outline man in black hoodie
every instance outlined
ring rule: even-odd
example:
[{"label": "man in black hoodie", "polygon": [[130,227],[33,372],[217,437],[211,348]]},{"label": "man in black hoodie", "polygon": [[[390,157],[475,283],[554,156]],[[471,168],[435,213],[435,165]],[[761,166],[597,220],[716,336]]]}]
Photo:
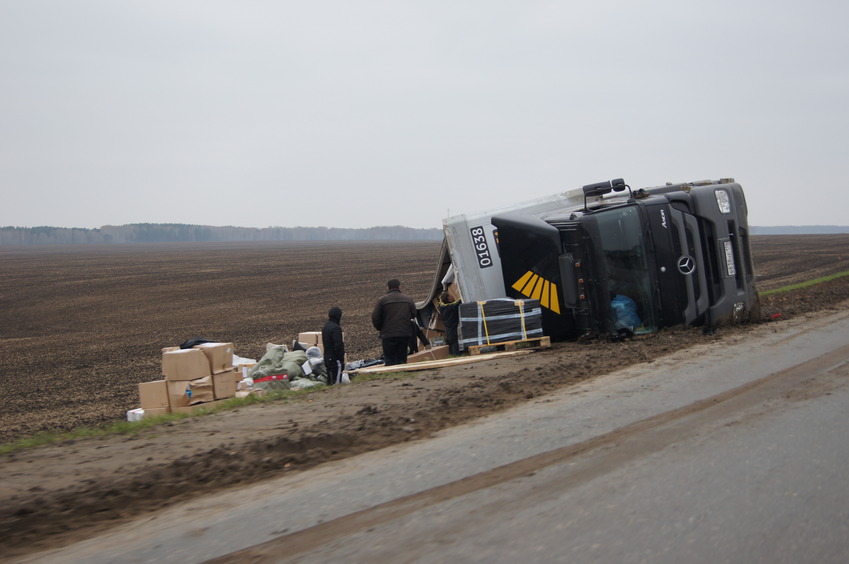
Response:
[{"label": "man in black hoodie", "polygon": [[338,307],[330,307],[328,314],[328,320],[322,330],[322,337],[324,360],[328,375],[328,385],[333,385],[341,382],[341,376],[344,368],[345,354],[342,330],[340,324],[342,314],[342,310]]}]

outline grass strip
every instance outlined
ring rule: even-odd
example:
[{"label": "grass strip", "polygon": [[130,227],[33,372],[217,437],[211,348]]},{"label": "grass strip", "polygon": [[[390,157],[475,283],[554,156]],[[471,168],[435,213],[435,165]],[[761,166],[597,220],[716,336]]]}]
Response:
[{"label": "grass strip", "polygon": [[766,296],[805,288],[822,283],[827,282],[847,276],[849,276],[849,271],[845,271],[815,279],[770,290],[759,292],[759,296]]},{"label": "grass strip", "polygon": [[268,392],[262,395],[252,394],[243,398],[230,398],[207,408],[201,407],[191,413],[176,413],[144,418],[140,421],[119,421],[102,427],[92,428],[84,427],[65,432],[54,432],[46,431],[6,444],[0,444],[0,456],[17,451],[61,442],[94,437],[101,437],[119,434],[130,435],[136,434],[145,429],[181,419],[205,415],[216,412],[238,408],[257,403],[265,403],[283,400],[296,400],[304,396],[326,390],[327,386],[318,386],[314,388]]}]

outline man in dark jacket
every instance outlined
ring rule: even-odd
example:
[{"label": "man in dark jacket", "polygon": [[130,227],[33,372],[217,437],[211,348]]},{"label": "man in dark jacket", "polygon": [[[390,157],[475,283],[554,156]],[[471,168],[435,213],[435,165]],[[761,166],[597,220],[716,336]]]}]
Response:
[{"label": "man in dark jacket", "polygon": [[396,279],[392,279],[387,284],[387,293],[378,300],[372,313],[372,324],[380,333],[384,356],[384,365],[388,366],[406,363],[409,343],[412,333],[412,325],[411,321],[416,315],[416,307],[412,298],[400,291],[400,282]]},{"label": "man in dark jacket", "polygon": [[342,314],[342,310],[338,307],[331,307],[328,313],[328,320],[322,330],[322,337],[324,360],[328,375],[328,385],[333,385],[341,382],[341,377],[344,366],[345,358],[345,354],[342,330],[340,324]]},{"label": "man in dark jacket", "polygon": [[449,354],[454,355],[459,355],[458,329],[459,321],[459,307],[462,300],[454,299],[448,290],[442,293],[439,299],[437,308],[445,327],[445,338],[446,342],[449,346]]}]

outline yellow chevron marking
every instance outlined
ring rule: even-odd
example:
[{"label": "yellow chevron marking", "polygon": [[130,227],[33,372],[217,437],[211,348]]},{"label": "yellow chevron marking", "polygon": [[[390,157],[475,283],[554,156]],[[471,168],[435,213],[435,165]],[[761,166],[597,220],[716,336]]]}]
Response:
[{"label": "yellow chevron marking", "polygon": [[545,282],[546,281],[539,276],[534,288],[532,298],[533,299],[539,300],[541,296],[543,287]]},{"label": "yellow chevron marking", "polygon": [[542,293],[540,299],[540,303],[542,307],[548,308],[549,304],[550,288],[551,284],[546,280],[543,279],[543,286]]},{"label": "yellow chevron marking", "polygon": [[544,278],[540,277],[540,279],[537,284],[534,290],[533,299],[541,300],[544,293],[545,287],[546,289],[547,282]]},{"label": "yellow chevron marking", "polygon": [[536,274],[529,270],[516,282],[511,287],[529,298],[539,300],[541,306],[551,310],[556,313],[560,313],[557,285],[552,283]]},{"label": "yellow chevron marking", "polygon": [[551,283],[551,287],[550,302],[549,309],[558,314],[560,314],[559,302],[557,288],[556,284]]},{"label": "yellow chevron marking", "polygon": [[528,295],[523,289],[528,282],[534,274],[530,271],[529,271],[520,278],[517,282],[513,284],[512,288],[524,294],[524,295]]},{"label": "yellow chevron marking", "polygon": [[532,296],[534,289],[539,282],[539,275],[534,274],[522,292],[530,298]]},{"label": "yellow chevron marking", "polygon": [[533,289],[536,284],[538,279],[537,275],[533,274],[524,287],[520,292],[529,297],[530,297],[533,291]]}]

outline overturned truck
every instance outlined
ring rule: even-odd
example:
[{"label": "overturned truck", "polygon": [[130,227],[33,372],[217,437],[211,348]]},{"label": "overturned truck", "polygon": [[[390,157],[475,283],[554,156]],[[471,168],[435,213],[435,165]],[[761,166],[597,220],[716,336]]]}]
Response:
[{"label": "overturned truck", "polygon": [[557,340],[650,333],[660,328],[682,324],[711,327],[759,317],[758,295],[755,288],[745,196],[742,187],[732,179],[680,183],[633,190],[620,178],[502,209],[475,214],[450,217],[443,220],[444,240],[429,297],[418,303],[420,322],[432,328],[441,326],[436,300],[448,287],[464,304],[506,299],[538,301],[543,334]]}]

